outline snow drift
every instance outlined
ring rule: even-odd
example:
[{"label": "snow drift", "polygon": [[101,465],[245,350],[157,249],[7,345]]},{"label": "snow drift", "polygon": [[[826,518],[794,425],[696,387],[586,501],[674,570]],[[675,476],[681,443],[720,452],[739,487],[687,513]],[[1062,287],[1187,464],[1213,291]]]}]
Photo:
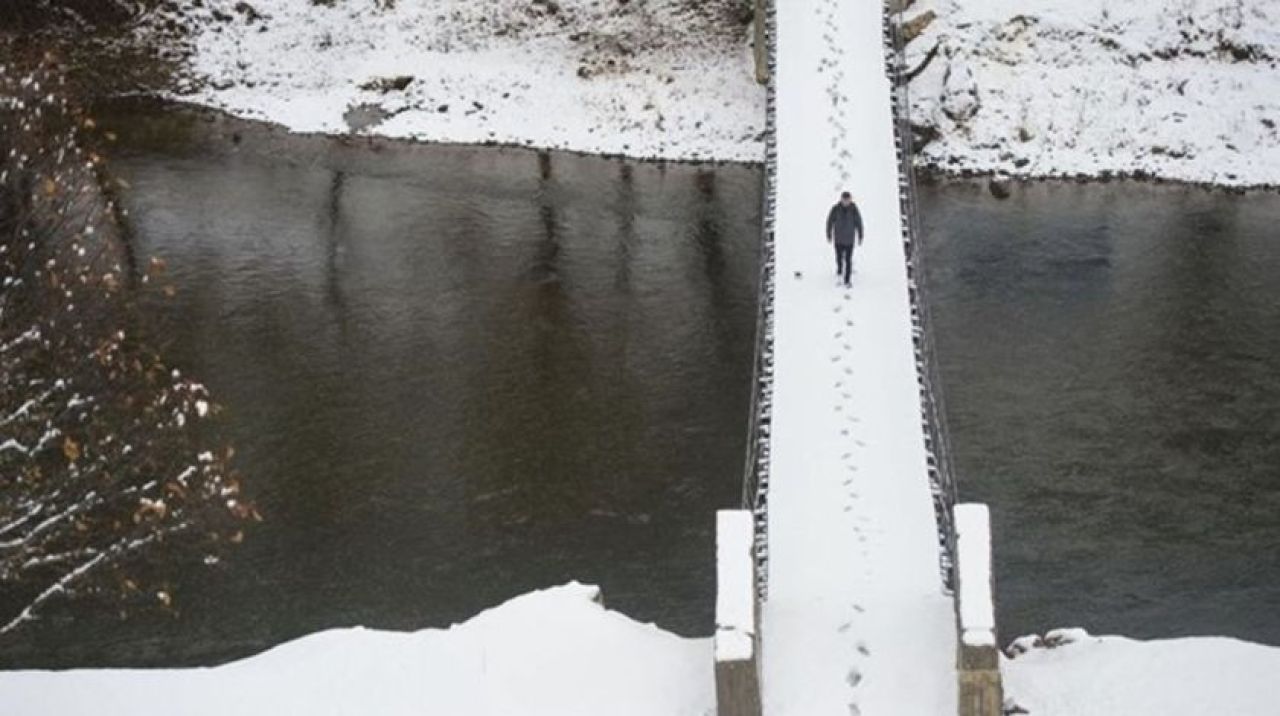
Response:
[{"label": "snow drift", "polygon": [[1002,664],[1006,692],[1012,702],[1034,716],[1203,716],[1210,714],[1231,714],[1235,716],[1274,716],[1280,709],[1272,684],[1280,668],[1280,649],[1224,638],[1189,638],[1153,641],[1140,641],[1114,636],[1094,637],[1079,629],[1050,632],[1043,641],[1056,646],[1032,646],[1024,640],[1015,643],[1009,651],[1017,655]]},{"label": "snow drift", "polygon": [[714,710],[711,640],[684,639],[604,609],[596,587],[572,583],[519,597],[450,629],[400,633],[355,629],[332,630],[308,636],[247,659],[215,668],[162,670],[92,670],[61,672],[0,672],[0,712],[16,716],[42,716],[182,714],[188,716],[307,714],[392,715],[543,714],[597,716],[604,714],[706,714]]}]

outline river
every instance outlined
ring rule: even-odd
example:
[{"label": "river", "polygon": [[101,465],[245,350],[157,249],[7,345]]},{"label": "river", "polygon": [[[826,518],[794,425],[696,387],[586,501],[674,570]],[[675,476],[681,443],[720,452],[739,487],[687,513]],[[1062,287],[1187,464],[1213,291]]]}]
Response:
[{"label": "river", "polygon": [[1280,645],[1280,296],[1280,193],[1245,194],[1125,182],[1105,184],[1042,183],[1016,186],[1010,200],[996,201],[980,184],[925,185],[920,198],[928,247],[928,285],[950,417],[950,432],[964,497],[992,503],[1001,630],[1005,637],[1067,625],[1140,637],[1222,634]]},{"label": "river", "polygon": [[[294,136],[264,126],[144,104],[115,106],[100,117],[121,136],[112,167],[131,183],[128,202],[141,254],[165,258],[176,296],[147,301],[172,361],[206,382],[225,406],[229,436],[265,519],[222,566],[175,566],[176,612],[127,619],[65,606],[9,644],[3,666],[172,665],[219,663],[315,630],[356,624],[394,629],[447,626],[524,591],[576,579],[602,585],[607,605],[688,636],[711,633],[715,511],[739,500],[755,320],[760,174],[754,167],[666,165],[511,149],[437,146]],[[978,184],[947,182],[922,186],[930,291],[963,496],[993,504],[1002,637],[1069,624],[1140,637],[1214,632],[1280,644],[1280,387],[1280,196],[1124,184],[1026,184],[1000,202]]]}]

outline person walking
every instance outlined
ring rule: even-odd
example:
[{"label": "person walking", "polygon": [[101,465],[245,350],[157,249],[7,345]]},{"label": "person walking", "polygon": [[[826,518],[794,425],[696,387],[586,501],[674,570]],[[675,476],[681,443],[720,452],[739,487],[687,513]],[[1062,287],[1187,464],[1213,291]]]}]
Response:
[{"label": "person walking", "polygon": [[826,224],[826,235],[828,243],[834,244],[837,264],[837,278],[842,280],[844,287],[850,287],[851,281],[853,252],[855,245],[862,245],[864,230],[861,214],[849,191],[843,191],[838,202],[830,209]]}]

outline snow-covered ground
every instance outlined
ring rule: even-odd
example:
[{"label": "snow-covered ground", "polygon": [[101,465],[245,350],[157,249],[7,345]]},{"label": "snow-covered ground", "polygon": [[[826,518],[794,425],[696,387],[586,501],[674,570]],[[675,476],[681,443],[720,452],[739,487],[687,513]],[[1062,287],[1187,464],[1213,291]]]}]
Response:
[{"label": "snow-covered ground", "polygon": [[[451,142],[493,142],[652,158],[760,161],[765,97],[753,79],[747,29],[730,0],[600,3],[589,0],[397,0],[292,1],[186,0],[181,17],[191,30],[192,77],[178,97],[305,132],[371,132],[387,136]],[[934,10],[939,17],[909,49],[913,68],[936,46],[939,55],[912,84],[913,120],[938,135],[922,150],[923,163],[946,170],[1042,177],[1126,174],[1235,186],[1280,184],[1280,0],[1162,0],[1135,4],[1100,0],[919,0],[907,16]],[[378,82],[411,76],[403,90]]]},{"label": "snow-covered ground", "polygon": [[937,46],[937,57],[912,84],[913,122],[939,134],[922,149],[922,162],[944,170],[1040,177],[1124,174],[1232,186],[1278,185],[1280,174],[1280,0],[1160,0],[1156,2],[1115,2],[1111,0],[923,0],[911,12],[936,11],[939,17],[910,48],[908,65],[915,68]]},{"label": "snow-covered ground", "polygon": [[451,629],[401,633],[346,629],[323,632],[291,642],[254,657],[211,669],[0,672],[0,712],[8,716],[229,716],[275,716],[287,714],[377,716],[438,714],[451,716],[529,714],[598,716],[609,714],[704,716],[715,711],[711,640],[684,639],[607,610],[595,601],[598,589],[573,583],[516,598]]},{"label": "snow-covered ground", "polygon": [[[248,659],[209,669],[36,671],[0,672],[0,712],[8,716],[272,716],[290,714],[361,716],[444,714],[451,716],[573,715],[708,716],[715,713],[711,639],[682,639],[600,607],[595,588],[573,583],[516,598],[451,629],[401,633],[342,628],[305,637]],[[1280,650],[1217,637],[1144,642],[1115,637],[1094,638],[1076,629],[1046,635],[1053,648],[1033,647],[1028,639],[1010,649],[1020,654],[1002,663],[1008,700],[1035,716],[1273,716],[1280,712],[1273,694],[1274,675],[1280,672]],[[837,667],[811,652],[800,666],[816,678]],[[909,642],[915,632],[908,624],[888,624],[883,636]],[[861,714],[931,714],[952,712],[862,708]],[[898,675],[903,695],[919,685],[920,674],[914,672]],[[803,715],[822,713],[803,706],[770,712]],[[846,681],[850,694],[858,688]]]},{"label": "snow-covered ground", "polygon": [[[326,4],[289,0],[251,0],[252,14],[240,0],[205,0],[200,7],[186,7],[182,16],[192,30],[194,78],[178,97],[248,117],[276,122],[300,132],[345,133],[354,129],[386,136],[461,143],[491,142],[655,158],[757,161],[761,158],[765,92],[754,80],[747,29],[736,3],[729,0],[656,0],[652,2],[602,3],[585,0],[396,0],[339,0]],[[402,89],[395,89],[395,78],[412,78]]]},{"label": "snow-covered ground", "polygon": [[[1077,629],[1046,634],[1046,641],[1060,644],[1052,648],[1034,647],[1001,664],[1008,698],[1032,716],[1205,716],[1209,714],[1240,716],[1274,716],[1280,713],[1280,701],[1275,692],[1275,678],[1280,672],[1280,649],[1223,638],[1191,638],[1155,641],[1137,641],[1120,637],[1093,637]],[[1010,653],[1021,651],[1030,645],[1015,644]]]}]

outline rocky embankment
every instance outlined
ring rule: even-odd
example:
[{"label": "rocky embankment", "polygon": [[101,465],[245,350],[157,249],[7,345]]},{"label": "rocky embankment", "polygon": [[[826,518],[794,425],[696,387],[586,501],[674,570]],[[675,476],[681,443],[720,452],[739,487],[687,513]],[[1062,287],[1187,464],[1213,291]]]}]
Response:
[{"label": "rocky embankment", "polygon": [[1280,186],[1280,0],[1165,0],[1149,3],[1117,3],[1104,0],[921,0],[908,11],[921,19],[918,36],[910,45],[908,65],[918,73],[911,85],[913,122],[917,128],[920,162],[942,172],[1031,177],[1140,177],[1237,187]]}]

